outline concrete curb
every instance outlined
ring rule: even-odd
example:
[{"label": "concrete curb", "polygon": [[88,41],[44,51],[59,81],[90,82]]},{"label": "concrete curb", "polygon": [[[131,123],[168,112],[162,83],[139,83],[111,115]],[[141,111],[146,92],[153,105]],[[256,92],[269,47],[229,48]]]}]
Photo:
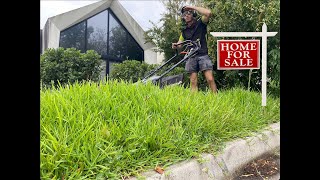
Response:
[{"label": "concrete curb", "polygon": [[[222,152],[215,156],[211,154],[203,154],[200,162],[196,160],[185,161],[171,166],[165,169],[164,173],[160,174],[154,171],[152,171],[141,174],[142,178],[148,180],[207,180],[212,179],[219,180],[223,180],[232,178],[237,171],[245,165],[255,159],[265,154],[278,152],[280,148],[280,123],[276,123],[269,126],[266,130],[251,137],[233,141],[226,144],[226,146]],[[129,180],[137,180],[141,178],[133,177]]]}]

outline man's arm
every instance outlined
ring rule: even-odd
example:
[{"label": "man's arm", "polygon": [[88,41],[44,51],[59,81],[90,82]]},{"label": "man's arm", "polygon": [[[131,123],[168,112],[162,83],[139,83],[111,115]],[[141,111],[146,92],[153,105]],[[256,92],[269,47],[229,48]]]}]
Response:
[{"label": "man's arm", "polygon": [[199,12],[202,16],[202,22],[206,23],[210,20],[209,19],[212,15],[211,11],[209,9],[201,7],[191,6],[185,6],[184,9],[187,10],[195,10]]},{"label": "man's arm", "polygon": [[175,49],[179,48],[180,49],[182,45],[177,45],[179,46],[175,45],[184,41],[184,39],[182,35],[183,34],[181,34],[177,43],[172,43],[172,49]]}]

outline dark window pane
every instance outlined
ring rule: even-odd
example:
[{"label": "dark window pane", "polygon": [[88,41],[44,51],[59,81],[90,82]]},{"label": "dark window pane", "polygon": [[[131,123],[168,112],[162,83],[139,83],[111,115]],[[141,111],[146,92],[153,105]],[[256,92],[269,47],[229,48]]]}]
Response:
[{"label": "dark window pane", "polygon": [[143,51],[137,43],[131,36],[131,35],[128,34],[128,42],[127,40],[128,51],[127,53],[128,59],[133,60],[138,60],[142,61],[143,59]]},{"label": "dark window pane", "polygon": [[111,13],[110,12],[109,27],[109,55],[112,56],[125,60],[126,59],[127,37],[127,33],[124,28],[118,23]]},{"label": "dark window pane", "polygon": [[94,16],[87,20],[87,39],[88,37],[87,46],[87,50],[88,50],[92,49],[96,51],[100,54],[103,55],[103,54],[107,54],[107,40],[108,22],[107,24],[108,18],[108,10],[106,10]]},{"label": "dark window pane", "polygon": [[85,50],[85,21],[82,22],[65,30],[60,33],[60,47],[69,48],[73,47],[79,50],[81,50],[81,52],[84,52]]}]

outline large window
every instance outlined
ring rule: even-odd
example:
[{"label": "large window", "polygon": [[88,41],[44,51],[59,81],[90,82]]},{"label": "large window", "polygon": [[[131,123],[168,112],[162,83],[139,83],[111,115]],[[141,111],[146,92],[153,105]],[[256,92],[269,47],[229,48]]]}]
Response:
[{"label": "large window", "polygon": [[137,60],[143,60],[144,58],[144,54],[143,50],[131,36],[131,35],[128,34],[128,44],[127,49],[128,47],[127,56],[130,58],[128,59]]},{"label": "large window", "polygon": [[85,35],[86,25],[86,21],[84,21],[80,23],[65,30],[60,33],[60,47],[68,48],[73,47],[77,49],[81,50],[81,52],[85,52]]},{"label": "large window", "polygon": [[122,60],[125,60],[127,55],[127,48],[128,44],[127,39],[127,33],[124,27],[121,26],[111,13],[109,19],[109,55],[113,56]]},{"label": "large window", "polygon": [[108,28],[108,10],[107,10],[98,14],[87,20],[87,50],[92,49],[96,51],[102,55],[107,54],[107,48]]},{"label": "large window", "polygon": [[81,50],[83,52],[92,49],[98,52],[106,62],[106,75],[111,71],[113,63],[118,63],[128,59],[131,60],[137,60],[144,61],[144,53],[142,48],[138,44],[115,16],[110,9],[106,10],[101,12],[65,30],[60,33],[60,46],[65,48],[74,47]]}]

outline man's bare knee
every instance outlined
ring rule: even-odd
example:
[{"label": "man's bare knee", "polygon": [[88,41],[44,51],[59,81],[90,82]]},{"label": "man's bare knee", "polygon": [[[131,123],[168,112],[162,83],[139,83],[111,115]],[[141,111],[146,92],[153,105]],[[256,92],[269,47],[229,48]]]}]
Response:
[{"label": "man's bare knee", "polygon": [[208,84],[214,83],[214,79],[212,78],[208,78],[206,79]]},{"label": "man's bare knee", "polygon": [[196,83],[197,82],[197,78],[195,77],[190,77],[190,82],[192,83]]}]

